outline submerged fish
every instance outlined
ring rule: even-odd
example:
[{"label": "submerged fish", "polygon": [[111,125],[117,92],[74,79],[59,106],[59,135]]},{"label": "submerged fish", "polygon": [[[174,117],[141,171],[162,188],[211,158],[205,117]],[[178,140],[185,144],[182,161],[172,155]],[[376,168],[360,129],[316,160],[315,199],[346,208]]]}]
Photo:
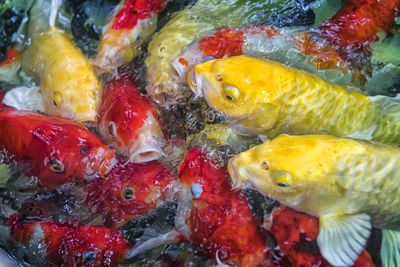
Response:
[{"label": "submerged fish", "polygon": [[90,213],[103,215],[103,224],[108,227],[116,228],[123,225],[131,219],[137,218],[141,215],[145,214],[151,209],[155,209],[162,201],[167,199],[167,193],[176,177],[171,175],[167,169],[162,166],[159,162],[154,161],[141,164],[136,164],[120,160],[105,177],[107,179],[97,179],[88,183],[83,190],[86,192],[84,203],[89,209]]},{"label": "submerged fish", "polygon": [[24,168],[24,172],[29,175],[38,176],[42,184],[52,189],[64,183],[70,182],[74,178],[81,179],[105,175],[112,167],[114,163],[114,151],[110,150],[100,139],[89,131],[68,120],[56,117],[51,117],[31,112],[23,111],[16,111],[8,109],[0,112],[0,144],[6,154],[11,154],[11,160],[16,159]]},{"label": "submerged fish", "polygon": [[339,136],[347,136],[351,135],[386,142],[400,142],[400,123],[398,114],[400,106],[398,101],[382,97],[375,98],[366,96],[354,87],[337,85],[326,81],[310,73],[286,66],[277,62],[243,56],[230,57],[232,58],[212,60],[195,66],[188,76],[188,83],[197,96],[203,96],[208,104],[213,108],[223,113],[225,118],[237,132],[243,135],[251,135],[264,134],[271,138],[275,137],[282,133],[298,134],[313,133],[326,133]]},{"label": "submerged fish", "polygon": [[114,266],[123,262],[126,251],[130,248],[130,245],[121,232],[100,226],[80,226],[75,223],[35,222],[29,221],[25,222],[19,214],[9,215],[8,222],[1,228],[3,244],[10,248],[17,247],[20,255],[28,259],[37,266]]},{"label": "submerged fish", "polygon": [[115,68],[123,64],[130,62],[136,55],[140,53],[140,47],[150,36],[156,28],[158,15],[164,10],[169,0],[122,0],[113,12],[112,17],[104,28],[98,49],[98,54],[93,63],[103,70],[110,72]]},{"label": "submerged fish", "polygon": [[324,258],[334,266],[348,266],[354,263],[357,257],[362,251],[370,234],[371,226],[386,229],[383,233],[382,260],[385,266],[398,266],[400,239],[400,219],[398,205],[399,201],[398,190],[400,183],[398,166],[400,161],[400,148],[396,145],[371,142],[325,135],[312,135],[294,136],[282,135],[277,138],[237,155],[230,160],[228,168],[235,186],[241,186],[249,184],[258,190],[288,206],[300,211],[319,217],[320,227],[317,242]]},{"label": "submerged fish", "polygon": [[132,162],[139,163],[159,159],[162,155],[162,147],[164,143],[163,135],[159,124],[157,120],[158,112],[154,107],[150,99],[140,93],[130,78],[121,77],[123,78],[110,80],[106,85],[103,95],[103,100],[99,112],[99,122],[98,126],[100,135],[119,152],[120,152]]}]

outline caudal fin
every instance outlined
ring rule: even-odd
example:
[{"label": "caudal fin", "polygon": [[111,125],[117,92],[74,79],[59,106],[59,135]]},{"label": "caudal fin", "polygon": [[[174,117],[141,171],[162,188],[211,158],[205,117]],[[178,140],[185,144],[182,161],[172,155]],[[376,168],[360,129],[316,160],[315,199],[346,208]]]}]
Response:
[{"label": "caudal fin", "polygon": [[389,267],[400,266],[400,231],[386,230],[382,230],[382,242],[380,254],[381,254],[381,258],[382,266],[385,267]]}]

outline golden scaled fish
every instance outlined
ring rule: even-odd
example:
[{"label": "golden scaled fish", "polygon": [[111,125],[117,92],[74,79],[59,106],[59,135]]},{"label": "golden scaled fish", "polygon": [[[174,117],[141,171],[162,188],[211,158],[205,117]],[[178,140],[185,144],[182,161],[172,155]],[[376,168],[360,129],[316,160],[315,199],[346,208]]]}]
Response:
[{"label": "golden scaled fish", "polygon": [[234,183],[238,187],[250,185],[270,197],[297,210],[319,217],[320,227],[317,242],[324,258],[335,266],[351,266],[358,256],[362,252],[370,234],[371,226],[378,228],[388,229],[383,232],[382,260],[385,266],[398,266],[399,261],[400,237],[400,211],[398,207],[400,203],[400,149],[398,145],[388,144],[324,135],[307,135],[297,136],[282,135],[235,156],[228,162],[228,169]]},{"label": "golden scaled fish", "polygon": [[23,69],[28,75],[32,76],[39,82],[44,104],[45,110],[47,114],[71,119],[77,122],[90,121],[94,121],[97,113],[96,109],[100,99],[101,93],[101,84],[95,74],[94,69],[88,60],[72,42],[67,35],[58,31],[55,27],[51,26],[49,30],[35,36],[30,45],[23,55]]},{"label": "golden scaled fish", "polygon": [[381,140],[385,142],[400,142],[400,123],[399,118],[400,102],[382,97],[368,97],[352,86],[343,86],[330,83],[308,72],[300,70],[272,61],[244,56],[236,56],[231,58],[211,60],[195,66],[193,70],[188,74],[188,84],[197,96],[202,96],[211,107],[223,113],[224,117],[238,133],[248,136],[262,134],[272,138],[282,133],[296,134],[317,133],[325,133],[340,136],[356,136],[365,139]]}]

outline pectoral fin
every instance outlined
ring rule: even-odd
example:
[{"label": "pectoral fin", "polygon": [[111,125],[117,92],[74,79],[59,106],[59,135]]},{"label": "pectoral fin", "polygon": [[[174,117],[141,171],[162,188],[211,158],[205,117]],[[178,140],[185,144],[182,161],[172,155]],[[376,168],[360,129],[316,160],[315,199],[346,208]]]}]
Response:
[{"label": "pectoral fin", "polygon": [[357,259],[359,254],[363,251],[371,231],[371,224],[369,215],[365,214],[356,214],[354,215],[326,216],[320,216],[320,229],[317,241],[322,255],[332,266],[351,266]]},{"label": "pectoral fin", "polygon": [[386,230],[382,230],[382,242],[380,254],[381,254],[381,259],[382,265],[383,267],[400,266],[400,231]]}]

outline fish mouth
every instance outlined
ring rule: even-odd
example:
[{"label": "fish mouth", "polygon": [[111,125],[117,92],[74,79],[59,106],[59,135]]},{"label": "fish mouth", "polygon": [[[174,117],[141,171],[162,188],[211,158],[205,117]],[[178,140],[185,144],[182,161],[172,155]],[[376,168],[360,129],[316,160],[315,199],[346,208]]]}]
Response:
[{"label": "fish mouth", "polygon": [[235,162],[238,160],[235,156],[228,161],[228,171],[235,188],[243,188],[248,187],[248,185],[249,177],[248,177],[241,175],[240,174],[238,168],[237,169]]},{"label": "fish mouth", "polygon": [[149,114],[149,115],[141,129],[139,129],[138,134],[138,138],[132,142],[129,148],[128,155],[129,160],[134,163],[142,163],[158,159],[163,156],[162,148],[165,144],[162,132],[160,126],[154,116]]},{"label": "fish mouth", "polygon": [[134,152],[130,154],[129,160],[134,163],[142,163],[150,161],[159,159],[163,154],[162,150],[158,147],[150,145],[145,144],[136,148]]}]

